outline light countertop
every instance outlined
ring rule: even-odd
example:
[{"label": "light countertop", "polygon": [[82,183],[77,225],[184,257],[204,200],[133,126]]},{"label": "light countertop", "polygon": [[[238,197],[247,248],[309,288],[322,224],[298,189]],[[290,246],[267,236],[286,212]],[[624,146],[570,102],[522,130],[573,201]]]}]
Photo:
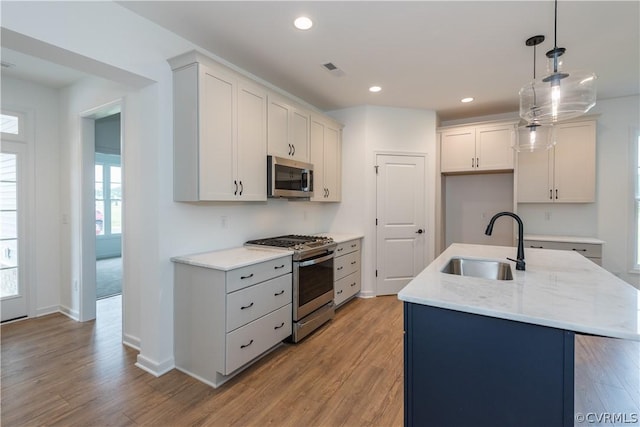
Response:
[{"label": "light countertop", "polygon": [[362,234],[344,233],[340,233],[326,232],[317,234],[317,236],[327,237],[331,237],[338,244],[346,242],[351,240],[360,239],[364,237]]},{"label": "light countertop", "polygon": [[545,241],[549,242],[572,243],[597,244],[601,245],[605,243],[604,241],[596,238],[590,237],[569,236],[551,235],[543,235],[525,234],[523,238],[526,240]]},{"label": "light countertop", "polygon": [[227,271],[243,267],[257,263],[293,255],[292,251],[280,249],[268,249],[249,247],[238,247],[229,249],[202,253],[182,256],[172,257],[170,261],[219,270]]},{"label": "light countertop", "polygon": [[514,280],[502,281],[460,276],[442,273],[442,269],[453,256],[504,261],[506,257],[515,258],[517,248],[496,246],[453,244],[399,292],[398,298],[403,301],[552,327],[577,332],[640,341],[640,291],[577,253],[565,251],[525,248],[526,271],[517,271],[514,263],[510,262]]}]

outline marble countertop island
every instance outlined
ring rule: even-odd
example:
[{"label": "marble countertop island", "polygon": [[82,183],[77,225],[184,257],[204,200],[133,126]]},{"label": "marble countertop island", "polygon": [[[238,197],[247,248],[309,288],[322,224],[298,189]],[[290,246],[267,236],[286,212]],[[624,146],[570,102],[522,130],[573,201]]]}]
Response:
[{"label": "marble countertop island", "polygon": [[505,261],[506,257],[515,258],[517,248],[511,247],[459,244],[453,244],[399,292],[398,297],[402,301],[448,309],[584,333],[640,341],[640,291],[582,256],[575,252],[525,248],[526,271],[516,271],[514,263],[510,262],[514,280],[506,281],[485,279],[441,273],[451,257],[459,257]]}]

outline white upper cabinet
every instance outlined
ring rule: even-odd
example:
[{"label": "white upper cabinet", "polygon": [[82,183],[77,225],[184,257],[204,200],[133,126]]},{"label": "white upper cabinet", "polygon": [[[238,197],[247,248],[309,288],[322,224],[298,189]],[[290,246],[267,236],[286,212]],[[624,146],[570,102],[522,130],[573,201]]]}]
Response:
[{"label": "white upper cabinet", "polygon": [[585,120],[585,121],[562,123],[555,126],[556,145],[548,151],[536,152],[521,152],[518,156],[518,202],[525,203],[587,203],[595,201],[596,166],[596,120]]},{"label": "white upper cabinet", "polygon": [[337,202],[341,200],[341,126],[333,122],[312,114],[311,118],[310,141],[310,161],[314,166],[314,197],[310,200],[314,201],[331,202]]},{"label": "white upper cabinet", "polygon": [[267,139],[268,149],[268,154],[308,162],[309,160],[309,146],[310,114],[304,109],[294,106],[293,103],[275,94],[269,93],[268,100],[268,135]]},{"label": "white upper cabinet", "polygon": [[512,148],[515,131],[514,124],[497,124],[495,125],[470,126],[442,129],[441,134],[441,173],[498,171],[514,169],[514,153]]},{"label": "white upper cabinet", "polygon": [[170,60],[174,73],[174,201],[266,200],[267,96],[266,89],[245,79],[194,51]]}]

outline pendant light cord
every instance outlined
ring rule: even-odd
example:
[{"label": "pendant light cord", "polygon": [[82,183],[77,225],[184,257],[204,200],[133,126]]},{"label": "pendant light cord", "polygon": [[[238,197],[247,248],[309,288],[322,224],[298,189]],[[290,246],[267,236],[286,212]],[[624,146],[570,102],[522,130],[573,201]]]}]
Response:
[{"label": "pendant light cord", "polygon": [[555,0],[554,5],[554,73],[558,73],[558,59],[557,38],[557,16],[558,0]]}]

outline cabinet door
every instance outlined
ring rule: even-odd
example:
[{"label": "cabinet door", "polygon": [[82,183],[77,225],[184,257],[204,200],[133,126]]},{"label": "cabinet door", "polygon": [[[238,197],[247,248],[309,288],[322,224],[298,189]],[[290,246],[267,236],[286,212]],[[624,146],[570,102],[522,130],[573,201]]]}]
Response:
[{"label": "cabinet door", "polygon": [[595,137],[596,133],[594,120],[586,122],[564,123],[556,126],[556,141],[554,159],[554,185],[553,194],[555,202],[595,202]]},{"label": "cabinet door", "polygon": [[553,150],[543,150],[545,151],[523,152],[518,153],[517,190],[517,196],[518,202],[525,203],[550,203],[553,201],[551,195],[553,184],[553,171],[550,165],[553,161]]},{"label": "cabinet door", "polygon": [[238,84],[237,106],[238,110],[237,142],[237,178],[239,185],[239,199],[250,201],[266,201],[266,155],[267,151],[266,130],[267,120],[266,113],[266,92],[257,86],[243,82]]},{"label": "cabinet door", "polygon": [[324,135],[324,186],[327,190],[327,194],[326,201],[336,202],[341,200],[341,145],[340,130],[327,125]]},{"label": "cabinet door", "polygon": [[234,99],[235,81],[233,77],[222,72],[200,66],[200,82],[201,82],[199,123],[200,127],[198,160],[199,176],[199,200],[234,200],[235,158],[235,154]]},{"label": "cabinet door", "polygon": [[283,157],[289,157],[292,152],[289,135],[289,106],[278,98],[274,97],[269,95],[267,119],[268,118],[267,134],[268,154]]},{"label": "cabinet door", "polygon": [[309,158],[309,140],[310,118],[309,114],[303,110],[292,108],[290,114],[290,126],[291,124],[290,133],[291,137],[290,142],[293,148],[291,157],[297,160],[306,162]]},{"label": "cabinet door", "polygon": [[310,130],[310,161],[314,166],[314,197],[310,200],[317,201],[325,201],[325,196],[326,194],[324,182],[324,150],[325,128],[324,124],[317,120],[312,120]]},{"label": "cabinet door", "polygon": [[512,148],[512,141],[514,137],[514,129],[510,126],[495,127],[478,128],[476,132],[476,170],[509,170],[514,168],[514,151]]},{"label": "cabinet door", "polygon": [[443,132],[441,138],[441,172],[452,172],[469,171],[474,170],[476,158],[475,147],[475,128],[462,128]]}]

